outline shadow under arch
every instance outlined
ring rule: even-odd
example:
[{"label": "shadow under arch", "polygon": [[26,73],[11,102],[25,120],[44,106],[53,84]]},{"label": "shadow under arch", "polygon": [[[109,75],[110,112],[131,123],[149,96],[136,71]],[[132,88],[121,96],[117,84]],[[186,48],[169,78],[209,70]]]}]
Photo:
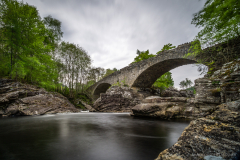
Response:
[{"label": "shadow under arch", "polygon": [[149,67],[144,71],[140,74],[134,82],[132,86],[132,87],[145,88],[150,88],[155,81],[165,73],[173,69],[181,66],[184,65],[198,63],[194,60],[193,60],[182,58],[178,58],[174,59],[170,59],[163,61],[160,62],[153,65]]},{"label": "shadow under arch", "polygon": [[94,100],[95,100],[100,97],[100,93],[104,93],[108,90],[106,89],[110,89],[108,88],[112,85],[108,83],[102,83],[98,85],[95,89],[93,93],[93,96]]}]

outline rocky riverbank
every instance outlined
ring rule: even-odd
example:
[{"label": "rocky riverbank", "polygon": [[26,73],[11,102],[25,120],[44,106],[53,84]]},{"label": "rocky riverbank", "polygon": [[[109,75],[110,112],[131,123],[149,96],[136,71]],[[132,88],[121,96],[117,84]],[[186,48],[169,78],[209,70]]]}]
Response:
[{"label": "rocky riverbank", "polygon": [[217,104],[208,104],[210,105],[202,104],[200,103],[193,98],[179,97],[165,97],[151,96],[153,97],[148,97],[142,101],[143,102],[137,105],[132,108],[132,115],[134,116],[151,117],[163,119],[174,119],[178,118],[195,119],[200,117],[204,117],[211,114],[216,108]]},{"label": "rocky riverbank", "polygon": [[239,59],[223,65],[221,69],[215,71],[211,77],[206,77],[195,81],[196,85],[199,89],[195,98],[197,100],[203,104],[206,104],[210,102],[222,103],[214,108],[211,113],[201,118],[191,121],[188,127],[186,127],[181,136],[175,144],[171,147],[167,149],[160,153],[156,160],[173,160],[171,159],[180,160],[186,159],[197,160],[201,159],[204,160],[211,160],[215,159],[220,160],[240,160],[240,84],[240,59]]},{"label": "rocky riverbank", "polygon": [[132,109],[135,105],[140,103],[142,99],[143,99],[153,94],[147,91],[143,91],[137,92],[132,89],[128,87],[123,87],[113,86],[107,90],[106,93],[101,93],[99,98],[94,102],[93,107],[96,111],[101,112],[131,112]]},{"label": "rocky riverbank", "polygon": [[182,160],[186,159],[193,160],[214,160],[212,159],[222,160],[227,159],[236,160],[240,159],[240,100],[236,101],[230,102],[219,105],[215,111],[210,115],[209,115],[204,118],[200,118],[190,122],[189,126],[185,128],[181,136],[178,140],[173,146],[161,152],[156,160]]},{"label": "rocky riverbank", "polygon": [[25,84],[11,80],[5,79],[1,79],[0,82],[0,116],[31,115],[56,114],[55,113],[77,112],[81,111],[79,109],[75,108],[75,106],[70,103],[67,98],[58,93],[47,92],[45,89],[34,86],[33,85]]}]

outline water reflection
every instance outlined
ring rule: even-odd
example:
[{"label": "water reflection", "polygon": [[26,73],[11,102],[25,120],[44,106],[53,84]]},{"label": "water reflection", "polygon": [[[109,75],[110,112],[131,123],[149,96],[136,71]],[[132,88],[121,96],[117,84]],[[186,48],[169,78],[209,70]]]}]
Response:
[{"label": "water reflection", "polygon": [[156,158],[161,151],[169,147],[175,143],[185,127],[188,125],[188,122],[173,122],[148,119],[136,118],[129,116],[129,114],[121,114],[85,113],[80,113],[78,114],[59,114],[52,116],[48,115],[44,116],[28,117],[20,117],[0,119],[0,159],[21,159],[25,160],[29,159],[53,159],[64,160],[68,159],[75,160],[96,160],[108,160],[112,159],[119,160],[147,160]]}]

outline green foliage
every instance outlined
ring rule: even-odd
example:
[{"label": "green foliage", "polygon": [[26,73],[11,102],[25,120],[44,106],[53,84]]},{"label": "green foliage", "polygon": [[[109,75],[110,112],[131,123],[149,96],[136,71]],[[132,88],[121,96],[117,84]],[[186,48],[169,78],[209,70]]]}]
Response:
[{"label": "green foliage", "polygon": [[212,95],[212,96],[219,97],[220,97],[221,88],[217,88],[210,90],[210,91]]},{"label": "green foliage", "polygon": [[194,86],[190,87],[185,89],[188,90],[192,90],[195,95],[196,93],[196,91]]},{"label": "green foliage", "polygon": [[112,83],[111,87],[114,86],[122,87],[120,86],[122,86],[120,82],[117,82],[113,84]]},{"label": "green foliage", "polygon": [[140,51],[138,49],[136,53],[137,55],[134,59],[133,63],[139,62],[146,59],[153,57],[155,57],[155,55],[149,53],[149,50],[145,51]]},{"label": "green foliage", "polygon": [[12,0],[0,0],[0,14],[1,48],[0,59],[3,60],[1,65],[6,66],[0,69],[1,76],[8,76],[15,79],[27,81],[33,83],[38,84],[44,87],[50,87],[54,85],[57,80],[56,63],[52,59],[52,57],[49,53],[53,50],[53,46],[44,42],[45,38],[51,33],[45,26],[39,15],[38,10],[34,7],[24,3]]},{"label": "green foliage", "polygon": [[[50,91],[56,91],[66,96],[71,99],[77,98],[79,93],[84,92],[86,88],[102,77],[104,72],[104,69],[97,68],[99,75],[92,77],[89,73],[94,70],[91,66],[91,59],[87,52],[82,48],[75,44],[67,42],[60,42],[63,34],[61,30],[61,22],[53,17],[49,16],[41,18],[37,9],[33,6],[27,4],[22,1],[20,2],[16,0],[0,0],[0,73],[0,77],[6,77],[33,84],[43,87]],[[97,74],[95,71],[93,74]]]},{"label": "green foliage", "polygon": [[94,68],[96,67],[92,67],[92,69],[91,67],[88,73],[88,80],[90,81],[91,80],[96,82],[103,78],[103,77],[106,73],[105,69],[100,67]]},{"label": "green foliage", "polygon": [[102,77],[106,77],[111,74],[117,71],[119,71],[115,68],[111,69],[106,69],[106,72],[104,76]]},{"label": "green foliage", "polygon": [[172,74],[171,72],[167,72],[164,74],[159,78],[158,78],[152,86],[152,87],[157,88],[159,88],[161,91],[166,89],[172,86],[174,86],[174,82],[172,78]]},{"label": "green foliage", "polygon": [[86,104],[91,104],[92,102],[90,98],[85,94],[81,93],[80,95],[79,93],[77,98],[83,101],[84,102],[88,103]]},{"label": "green foliage", "polygon": [[220,81],[212,81],[213,86],[215,84],[220,84]]},{"label": "green foliage", "polygon": [[[162,75],[162,76],[158,78],[152,86],[153,88],[157,88],[161,90],[161,91],[167,89],[165,88],[169,88],[169,87],[174,85],[174,82],[171,76],[172,73],[170,72],[166,72],[166,73]],[[157,55],[149,54],[149,50],[145,51],[141,51],[137,50],[137,56],[135,58],[133,63],[134,63],[153,57],[154,57]],[[172,49],[176,47],[171,45],[173,44],[167,43],[169,44],[164,45],[162,49],[160,49],[162,50],[156,53],[158,54],[163,51],[166,50]]]},{"label": "green foliage", "polygon": [[66,42],[62,42],[59,47],[59,53],[58,51],[59,56],[58,61],[59,62],[64,65],[59,66],[58,71],[60,78],[61,76],[61,81],[65,84],[66,84],[69,89],[69,96],[71,97],[75,97],[77,93],[82,92],[83,92],[84,88],[84,82],[88,80],[88,74],[87,74],[90,69],[91,62],[91,58],[90,57],[84,49],[72,43]]},{"label": "green foliage", "polygon": [[217,43],[224,42],[234,37],[239,36],[240,36],[240,4],[239,0],[207,0],[205,4],[203,9],[202,9],[197,13],[195,13],[191,23],[198,27],[203,29],[198,33],[197,38],[198,39],[200,40],[202,44],[210,43],[211,45]]},{"label": "green foliage", "polygon": [[193,40],[195,41],[191,42],[191,44],[190,48],[188,52],[184,57],[185,58],[189,57],[190,56],[195,56],[199,55],[202,51],[200,41],[198,40]]},{"label": "green foliage", "polygon": [[112,86],[116,86],[123,87],[121,86],[127,87],[128,87],[128,86],[125,81],[126,78],[123,78],[125,79],[119,82],[115,82],[117,83],[112,84]]},{"label": "green foliage", "polygon": [[187,56],[195,55],[193,56],[195,56],[200,54],[202,50],[201,49],[200,42],[202,46],[212,46],[219,43],[226,42],[231,39],[232,39],[237,36],[240,36],[240,5],[239,0],[207,0],[203,8],[199,12],[195,13],[191,23],[195,25],[197,27],[202,28],[202,29],[198,34],[195,39],[196,39],[192,44],[191,51]]},{"label": "green foliage", "polygon": [[171,46],[173,45],[169,43],[165,45],[164,45],[162,49],[155,54],[158,54],[166,50],[170,50],[171,49],[176,48],[176,46]]},{"label": "green foliage", "polygon": [[179,85],[180,85],[181,88],[187,88],[191,87],[191,86],[193,83],[190,79],[186,78],[185,80],[181,81]]},{"label": "green foliage", "polygon": [[56,43],[56,42],[60,41],[62,36],[63,36],[63,32],[61,30],[61,22],[59,20],[52,18],[52,16],[50,15],[46,17],[44,17],[43,23],[44,23],[48,33],[44,40],[45,44],[51,44],[55,49]]}]

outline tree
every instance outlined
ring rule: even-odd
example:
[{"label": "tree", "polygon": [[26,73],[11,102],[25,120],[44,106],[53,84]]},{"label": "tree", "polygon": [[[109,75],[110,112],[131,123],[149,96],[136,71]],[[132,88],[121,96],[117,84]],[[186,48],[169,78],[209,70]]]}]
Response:
[{"label": "tree", "polygon": [[105,73],[105,69],[91,67],[91,58],[83,48],[75,44],[67,42],[60,42],[63,35],[61,28],[61,22],[50,15],[42,19],[36,7],[27,4],[22,1],[20,2],[16,0],[0,0],[0,77],[6,77],[26,82],[40,86],[52,91],[58,91],[71,99],[75,99],[81,93],[90,85],[102,78]]},{"label": "tree", "polygon": [[186,87],[186,83],[183,79],[183,81],[181,81],[179,85],[180,85],[180,88],[185,88]]},{"label": "tree", "polygon": [[173,45],[169,43],[165,45],[164,45],[162,49],[155,54],[158,54],[166,50],[170,50],[171,49],[176,48],[176,46],[171,46]]},{"label": "tree", "polygon": [[180,85],[181,88],[187,88],[191,87],[191,86],[193,83],[190,79],[186,78],[185,80],[181,81],[179,85]]},{"label": "tree", "polygon": [[84,84],[87,83],[88,79],[88,75],[90,68],[91,62],[91,58],[84,49],[80,47],[81,46],[71,43],[67,42],[63,42],[60,44],[59,59],[60,63],[63,64],[62,72],[61,72],[65,78],[63,78],[62,84],[66,84],[69,89],[69,97],[74,97],[76,93],[81,92],[83,92]]},{"label": "tree", "polygon": [[[197,27],[201,28],[201,30],[195,38],[191,45],[189,53],[185,55],[185,57],[192,56],[198,56],[199,69],[198,70],[204,74],[207,70],[209,75],[216,70],[219,65],[229,62],[239,57],[236,50],[229,44],[233,43],[230,41],[235,38],[240,36],[240,4],[239,0],[207,0],[203,8],[198,12],[194,14],[191,24],[193,24]],[[211,47],[204,51],[201,49],[207,47]],[[219,43],[221,45],[215,45]]]},{"label": "tree", "polygon": [[39,84],[43,86],[50,86],[54,85],[57,81],[56,63],[53,61],[52,57],[49,53],[52,51],[53,47],[50,45],[44,43],[44,39],[50,32],[46,27],[40,17],[37,9],[33,6],[20,2],[13,0],[0,0],[0,25],[2,44],[0,59],[5,59],[2,63],[5,67],[0,69],[0,70],[4,69],[5,71],[0,72],[5,74],[0,76],[6,76],[6,75],[19,80],[24,80],[33,83]]},{"label": "tree", "polygon": [[237,36],[240,36],[240,1],[238,0],[207,0],[204,6],[204,8],[199,11],[200,12],[195,13],[191,23],[195,25],[197,27],[202,28],[202,29],[198,34],[196,38],[203,44],[201,45],[205,44],[210,43],[210,45],[227,41]]},{"label": "tree", "polygon": [[95,68],[97,67],[93,67],[89,70],[88,77],[88,81],[92,81],[96,82],[103,78],[103,76],[104,76],[106,72],[104,68],[99,67]]},{"label": "tree", "polygon": [[102,77],[106,77],[111,74],[117,71],[119,71],[115,68],[111,69],[109,68],[107,69],[106,70],[105,75]]},{"label": "tree", "polygon": [[167,72],[164,74],[154,82],[153,87],[155,88],[159,88],[161,91],[166,89],[172,86],[174,86],[174,82],[172,78],[172,74],[171,72]]},{"label": "tree", "polygon": [[187,88],[191,87],[192,83],[193,84],[191,80],[187,78],[185,79],[186,85]]},{"label": "tree", "polygon": [[[153,88],[157,88],[161,90],[164,90],[169,87],[174,85],[174,82],[172,78],[172,74],[171,72],[167,72],[164,74],[156,80],[152,86]],[[136,54],[138,55],[135,58],[133,63],[139,62],[146,59],[157,56],[152,54],[151,53],[150,55],[149,50],[145,51],[139,51],[138,48]],[[166,50],[168,50],[176,47],[171,45],[173,44],[168,43],[170,44],[164,45],[164,46],[161,51],[158,52],[160,52]]]},{"label": "tree", "polygon": [[140,51],[138,49],[136,53],[137,55],[134,60],[133,63],[139,62],[146,59],[153,57],[155,57],[155,55],[149,53],[149,50],[145,51]]}]

